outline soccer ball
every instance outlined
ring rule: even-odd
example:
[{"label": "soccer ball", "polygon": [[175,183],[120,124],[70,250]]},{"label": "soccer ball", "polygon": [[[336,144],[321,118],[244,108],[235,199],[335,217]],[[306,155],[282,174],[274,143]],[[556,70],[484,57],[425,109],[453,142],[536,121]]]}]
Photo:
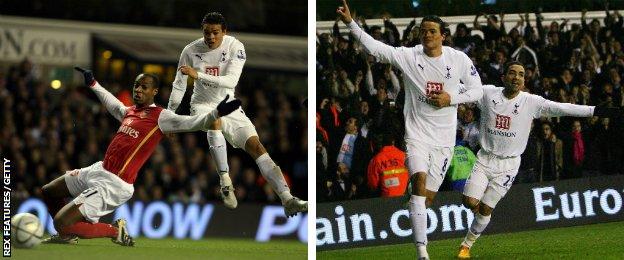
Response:
[{"label": "soccer ball", "polygon": [[11,218],[11,239],[12,245],[18,248],[31,248],[36,246],[40,244],[43,234],[43,226],[39,220],[35,215],[28,213],[19,213]]}]

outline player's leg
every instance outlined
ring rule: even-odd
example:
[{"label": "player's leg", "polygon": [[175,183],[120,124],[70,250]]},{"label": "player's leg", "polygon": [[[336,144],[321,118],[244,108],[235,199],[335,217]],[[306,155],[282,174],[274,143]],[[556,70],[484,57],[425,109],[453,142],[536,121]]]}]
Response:
[{"label": "player's leg", "polygon": [[432,204],[439,188],[442,183],[452,157],[453,149],[449,147],[435,147],[422,144],[408,144],[408,168],[412,174],[415,172],[411,177],[415,187],[412,192],[409,210],[414,236],[415,246],[416,244],[419,259],[428,259],[429,257],[426,248],[428,241],[426,233],[427,225],[427,215],[426,208]]},{"label": "player's leg", "polygon": [[[408,211],[409,209],[410,220],[412,225],[413,237],[419,258],[428,258],[428,254],[426,249],[427,241],[426,231],[427,227],[426,196],[426,180],[427,176],[425,172],[421,171],[412,174],[410,178],[412,185],[412,193],[410,197]],[[408,158],[408,162],[416,158]]]},{"label": "player's leg", "polygon": [[[474,226],[477,230],[482,230],[479,227],[480,223],[482,224],[486,221],[478,216],[478,212],[481,203],[480,201],[487,189],[489,181],[484,171],[485,168],[479,159],[475,164],[475,165],[465,185],[462,199],[464,206],[472,210],[475,214],[475,218],[471,224],[471,228]],[[469,228],[465,237],[460,246],[458,257],[461,259],[470,258],[470,248],[479,236],[481,231],[475,233],[475,231]]]},{"label": "player's leg", "polygon": [[126,183],[117,176],[103,169],[101,161],[90,166],[79,170],[77,174],[71,174],[71,172],[65,175],[65,182],[70,194],[74,197],[73,201],[64,206],[54,217],[54,225],[59,235],[50,238],[47,242],[54,243],[68,243],[67,238],[77,237],[82,238],[91,238],[110,237],[113,242],[127,246],[132,246],[134,243],[133,239],[127,234],[127,229],[125,226],[125,219],[117,220],[113,225],[104,223],[98,223],[100,217],[111,213],[120,205],[124,203],[131,198],[134,190],[131,184]]},{"label": "player's leg", "polygon": [[56,229],[61,237],[74,236],[87,239],[93,238],[108,237],[115,238],[118,234],[117,228],[109,224],[99,223],[89,223],[80,210],[81,204],[76,204],[72,202],[66,205],[59,212],[54,219],[54,225]]},{"label": "player's leg", "polygon": [[299,199],[293,196],[292,195],[281,170],[271,158],[264,147],[259,140],[259,136],[255,135],[248,138],[245,143],[245,150],[256,162],[260,170],[260,172],[280,198],[285,210],[285,214],[288,216],[307,211],[307,202]]},{"label": "player's leg", "polygon": [[[42,187],[42,194],[44,202],[48,209],[49,214],[54,218],[61,209],[65,204],[64,198],[72,197],[67,187],[64,176],[61,176],[47,184]],[[69,173],[75,172],[79,170],[74,170]]]},{"label": "player's leg", "polygon": [[[460,258],[468,258],[470,249],[488,225],[490,221],[492,212],[495,205],[495,203],[492,204],[491,201],[484,203],[483,201],[478,204],[477,211],[474,215],[474,218],[460,247],[460,252],[458,256]],[[487,197],[494,198],[499,198],[495,200],[498,201],[502,197],[499,193],[495,192],[490,185],[486,190],[483,196],[483,200]]]},{"label": "player's leg", "polygon": [[226,207],[233,209],[237,207],[237,202],[232,182],[229,175],[229,168],[227,160],[227,147],[225,138],[221,129],[221,120],[217,119],[209,128],[212,129],[207,131],[207,138],[209,145],[211,156],[215,162],[220,179],[221,193],[222,198]]}]

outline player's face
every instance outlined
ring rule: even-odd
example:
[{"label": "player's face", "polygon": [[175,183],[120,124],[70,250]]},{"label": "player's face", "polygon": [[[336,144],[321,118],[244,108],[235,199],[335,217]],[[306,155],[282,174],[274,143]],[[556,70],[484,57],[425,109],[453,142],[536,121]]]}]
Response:
[{"label": "player's face", "polygon": [[444,36],[442,35],[440,26],[438,23],[426,21],[421,24],[420,31],[420,37],[422,45],[426,49],[434,49],[441,48],[442,44],[444,40]]},{"label": "player's face", "polygon": [[210,49],[214,49],[220,46],[222,42],[223,38],[226,33],[226,30],[222,28],[223,27],[219,24],[203,24],[202,26],[204,41],[209,47]]},{"label": "player's face", "polygon": [[151,105],[153,102],[155,96],[158,92],[158,88],[155,87],[153,79],[151,77],[145,76],[140,75],[135,82],[133,89],[133,99],[136,105]]},{"label": "player's face", "polygon": [[525,72],[523,66],[519,65],[511,65],[506,74],[503,77],[503,82],[508,90],[512,90],[512,92],[517,92],[523,89],[524,87],[524,80]]}]

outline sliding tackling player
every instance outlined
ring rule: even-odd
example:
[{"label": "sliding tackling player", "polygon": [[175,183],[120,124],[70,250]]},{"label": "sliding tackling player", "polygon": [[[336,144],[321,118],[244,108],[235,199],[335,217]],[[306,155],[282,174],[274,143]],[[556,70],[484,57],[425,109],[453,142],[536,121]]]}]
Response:
[{"label": "sliding tackling player", "polygon": [[[229,96],[225,97],[214,110],[192,116],[177,115],[170,111],[154,105],[154,98],[159,89],[158,77],[151,74],[141,74],[136,77],[133,89],[134,106],[127,107],[97,82],[91,71],[76,67],[78,71],[82,72],[87,86],[94,92],[110,114],[122,123],[109,145],[103,160],[87,167],[70,171],[42,187],[43,198],[53,219],[54,226],[58,234],[44,240],[44,243],[76,244],[79,238],[91,238],[110,237],[112,242],[125,246],[134,246],[134,239],[128,235],[125,220],[120,218],[112,225],[99,222],[100,217],[109,214],[132,197],[134,190],[133,184],[141,167],[151,155],[164,135],[168,133],[189,132],[207,129],[218,118],[229,114],[240,107],[241,102],[237,100],[226,102]],[[64,199],[69,197],[74,199],[66,205]]]}]

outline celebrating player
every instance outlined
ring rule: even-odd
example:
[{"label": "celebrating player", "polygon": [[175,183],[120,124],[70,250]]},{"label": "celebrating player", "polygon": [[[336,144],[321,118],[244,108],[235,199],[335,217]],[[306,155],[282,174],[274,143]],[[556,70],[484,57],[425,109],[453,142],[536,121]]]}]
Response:
[{"label": "celebrating player", "polygon": [[[226,102],[229,96],[225,97],[214,110],[192,116],[181,116],[155,105],[154,98],[159,89],[157,76],[150,74],[141,74],[137,76],[133,89],[134,106],[126,107],[95,80],[91,71],[76,67],[77,70],[83,73],[85,84],[93,90],[110,114],[122,123],[107,149],[104,160],[87,167],[70,171],[42,187],[43,198],[53,219],[58,234],[44,241],[50,243],[76,244],[78,238],[87,238],[110,237],[113,242],[125,246],[134,246],[134,240],[128,235],[124,218],[117,220],[113,225],[98,223],[99,218],[112,212],[132,197],[134,190],[133,184],[141,167],[153,152],[165,133],[188,132],[208,129],[208,126],[220,117],[231,113],[240,107],[241,102],[237,100]],[[70,196],[74,198],[71,203],[64,205],[64,199]]]},{"label": "celebrating player", "polygon": [[[188,76],[194,79],[194,89],[191,99],[191,115],[211,111],[225,95],[234,96],[234,90],[239,80],[246,57],[243,44],[235,38],[226,34],[227,30],[225,18],[219,13],[212,12],[205,15],[201,24],[204,36],[188,44],[182,51],[168,106],[170,110],[175,111],[178,107],[186,90]],[[307,211],[307,202],[292,196],[280,169],[271,158],[260,141],[254,126],[241,108],[238,113],[233,113],[215,121],[207,132],[207,137],[211,154],[216,163],[220,178],[220,192],[225,206],[232,209],[237,207],[237,202],[230,177],[228,172],[226,140],[235,148],[243,148],[256,162],[262,174],[280,198],[287,216]]]},{"label": "celebrating player", "polygon": [[470,248],[487,226],[490,220],[493,209],[500,200],[507,193],[513,182],[520,166],[520,155],[525,151],[533,119],[544,117],[566,116],[585,117],[595,116],[604,117],[614,117],[623,113],[617,108],[596,107],[553,102],[540,96],[521,91],[524,87],[525,70],[522,64],[518,62],[510,62],[505,66],[503,78],[504,88],[487,85],[483,88],[483,97],[476,102],[481,111],[480,140],[481,148],[478,153],[476,162],[464,188],[463,204],[473,210],[476,214],[464,240],[461,244],[458,258],[470,258]]},{"label": "celebrating player", "polygon": [[[407,149],[407,167],[411,176],[410,180],[414,187],[410,198],[409,209],[415,243],[419,259],[428,259],[426,230],[427,222],[426,206],[431,204],[443,180],[451,159],[455,141],[457,118],[457,108],[456,104],[475,101],[482,96],[481,80],[470,58],[464,53],[442,45],[446,35],[446,25],[438,16],[427,16],[422,19],[420,30],[421,44],[411,48],[402,47],[396,48],[375,40],[363,31],[352,18],[346,0],[343,0],[343,4],[337,11],[343,21],[351,30],[353,37],[363,45],[367,52],[384,62],[392,64],[402,71],[405,88],[405,103],[404,112],[406,133],[405,138]],[[460,80],[466,84],[467,91],[460,94],[458,84]]]}]

